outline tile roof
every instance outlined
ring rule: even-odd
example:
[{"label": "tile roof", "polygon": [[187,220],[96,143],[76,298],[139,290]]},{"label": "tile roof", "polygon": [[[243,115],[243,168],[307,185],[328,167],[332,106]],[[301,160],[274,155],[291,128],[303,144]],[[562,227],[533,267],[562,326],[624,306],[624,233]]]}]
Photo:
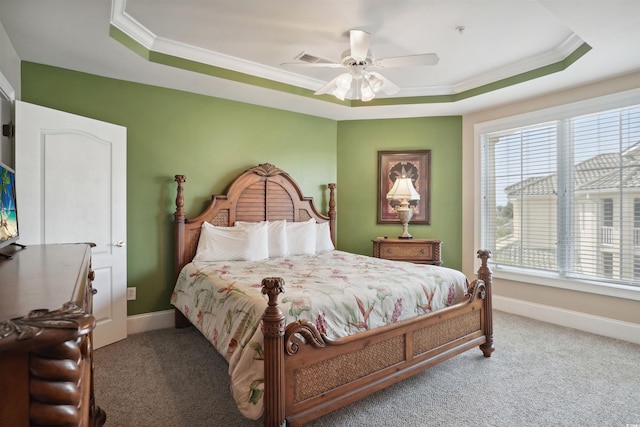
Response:
[{"label": "tile roof", "polygon": [[[622,156],[618,153],[607,153],[599,154],[576,165],[574,178],[576,183],[575,191],[600,190],[623,188],[640,188],[640,142],[624,152]],[[557,191],[557,178],[555,173],[542,177],[535,177],[524,180],[505,188],[505,192],[510,196],[556,195]]]}]

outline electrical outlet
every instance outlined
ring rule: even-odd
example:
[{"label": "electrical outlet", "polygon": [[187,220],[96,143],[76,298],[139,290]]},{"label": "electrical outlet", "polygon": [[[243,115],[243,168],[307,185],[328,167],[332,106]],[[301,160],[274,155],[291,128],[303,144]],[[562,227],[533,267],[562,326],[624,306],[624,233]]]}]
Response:
[{"label": "electrical outlet", "polygon": [[127,300],[136,300],[136,287],[128,287],[127,290]]}]

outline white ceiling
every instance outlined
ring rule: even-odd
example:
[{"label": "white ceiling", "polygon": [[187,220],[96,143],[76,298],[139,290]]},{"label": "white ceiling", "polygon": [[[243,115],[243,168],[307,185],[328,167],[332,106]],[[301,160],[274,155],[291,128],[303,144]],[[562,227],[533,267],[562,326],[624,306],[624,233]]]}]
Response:
[{"label": "white ceiling", "polygon": [[[0,19],[20,59],[114,78],[155,85],[341,120],[352,119],[463,114],[501,104],[640,70],[640,0],[326,0],[322,1],[296,0],[180,0],[0,0]],[[201,63],[257,76],[314,91],[337,75],[341,70],[282,66],[303,52],[337,62],[349,45],[348,30],[359,29],[371,32],[371,51],[376,58],[437,52],[440,59],[439,65],[376,70],[402,88],[393,101],[396,105],[355,107],[337,104],[312,96],[304,96],[224,79],[149,61],[110,36],[110,27],[117,28],[146,50],[188,59]],[[559,62],[585,42],[592,49],[565,70],[454,102],[427,102],[408,104],[404,97],[447,95],[458,93]]]}]

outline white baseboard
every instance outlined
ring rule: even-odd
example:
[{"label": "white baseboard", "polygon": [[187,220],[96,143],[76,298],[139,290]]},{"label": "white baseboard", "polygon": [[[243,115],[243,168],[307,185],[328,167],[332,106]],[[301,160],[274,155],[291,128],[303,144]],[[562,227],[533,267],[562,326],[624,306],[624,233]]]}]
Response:
[{"label": "white baseboard", "polygon": [[[506,297],[492,295],[492,301],[494,309],[539,320],[596,334],[640,344],[640,325],[636,324],[559,308]],[[159,329],[174,327],[174,309],[162,311],[128,316],[127,321],[128,334],[132,334]]]},{"label": "white baseboard", "polygon": [[640,344],[640,325],[632,323],[559,308],[506,297],[492,295],[492,301],[494,309],[559,325],[576,329],[587,332]]},{"label": "white baseboard", "polygon": [[129,335],[158,329],[171,328],[175,326],[174,317],[174,309],[161,311],[129,316],[127,318],[127,332]]}]

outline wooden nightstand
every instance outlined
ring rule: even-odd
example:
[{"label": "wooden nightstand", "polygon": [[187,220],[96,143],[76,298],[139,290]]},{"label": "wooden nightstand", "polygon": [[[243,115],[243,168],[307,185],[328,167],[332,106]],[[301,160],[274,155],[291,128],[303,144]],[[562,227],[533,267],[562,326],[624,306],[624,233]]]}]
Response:
[{"label": "wooden nightstand", "polygon": [[441,254],[441,241],[434,239],[404,239],[379,237],[373,240],[373,256],[380,258],[399,261],[405,261],[422,264],[442,265]]}]

